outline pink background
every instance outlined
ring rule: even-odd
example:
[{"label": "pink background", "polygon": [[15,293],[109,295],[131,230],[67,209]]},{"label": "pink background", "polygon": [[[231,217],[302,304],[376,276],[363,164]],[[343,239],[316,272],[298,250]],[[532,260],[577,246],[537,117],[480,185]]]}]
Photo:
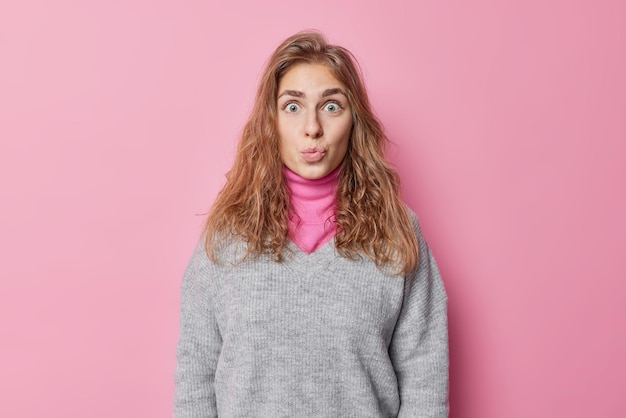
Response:
[{"label": "pink background", "polygon": [[439,262],[450,297],[451,413],[452,418],[626,417],[626,335],[626,77],[624,5],[623,1],[389,1],[245,2],[25,0],[0,4],[0,319],[0,417],[170,417],[181,277],[208,210],[231,164],[236,140],[250,109],[262,66],[279,41],[299,30],[315,27],[351,50],[361,62],[374,106],[396,145],[389,154],[402,176],[405,201],[419,214],[425,234]]}]

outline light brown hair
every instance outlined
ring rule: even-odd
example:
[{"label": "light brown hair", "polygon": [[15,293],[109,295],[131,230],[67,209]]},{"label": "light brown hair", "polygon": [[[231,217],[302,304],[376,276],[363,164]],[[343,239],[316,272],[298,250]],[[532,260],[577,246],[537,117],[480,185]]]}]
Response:
[{"label": "light brown hair", "polygon": [[328,44],[322,34],[312,31],[298,33],[285,40],[273,53],[262,76],[253,109],[240,139],[233,167],[227,175],[226,184],[217,197],[206,223],[206,251],[212,261],[219,262],[218,247],[224,242],[234,238],[246,244],[246,258],[269,254],[279,263],[284,259],[288,236],[289,192],[283,176],[283,164],[280,158],[277,128],[277,100],[279,81],[292,65],[304,63],[325,65],[336,79],[344,85],[352,111],[353,125],[347,153],[341,165],[337,188],[335,246],[341,256],[354,259],[364,255],[374,261],[378,267],[392,268],[395,272],[406,274],[416,268],[418,259],[418,245],[410,215],[399,197],[399,177],[385,160],[384,153],[388,140],[371,108],[360,70],[353,55],[343,47]]}]

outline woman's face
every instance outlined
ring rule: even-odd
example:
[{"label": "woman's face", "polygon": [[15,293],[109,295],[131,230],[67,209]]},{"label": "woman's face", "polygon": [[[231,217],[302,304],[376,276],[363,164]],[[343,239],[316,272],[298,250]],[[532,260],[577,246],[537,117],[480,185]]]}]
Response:
[{"label": "woman's face", "polygon": [[352,127],[352,114],[344,86],[330,72],[325,65],[318,64],[296,64],[285,73],[279,83],[277,103],[278,114],[277,123],[279,138],[279,152],[285,166],[302,177],[309,179],[319,179],[330,173],[340,165],[346,154]]}]

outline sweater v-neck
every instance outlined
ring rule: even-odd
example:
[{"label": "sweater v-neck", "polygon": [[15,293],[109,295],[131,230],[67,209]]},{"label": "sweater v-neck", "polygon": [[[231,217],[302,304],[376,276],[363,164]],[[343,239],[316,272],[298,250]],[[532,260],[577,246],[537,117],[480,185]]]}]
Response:
[{"label": "sweater v-neck", "polygon": [[329,267],[337,260],[334,237],[321,246],[314,252],[308,253],[299,248],[297,244],[290,238],[287,243],[287,260],[285,266],[301,277],[306,278],[310,277]]}]

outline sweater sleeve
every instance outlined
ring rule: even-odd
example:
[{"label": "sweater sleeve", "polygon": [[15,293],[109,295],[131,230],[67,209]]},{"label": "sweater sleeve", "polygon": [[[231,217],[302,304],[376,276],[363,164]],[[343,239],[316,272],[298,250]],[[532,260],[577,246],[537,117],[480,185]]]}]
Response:
[{"label": "sweater sleeve", "polygon": [[441,418],[448,417],[449,410],[448,397],[448,365],[447,296],[434,258],[422,234],[417,218],[412,214],[419,245],[419,266],[412,276],[405,278],[404,296],[403,303],[390,344],[389,353],[396,374],[400,398],[400,406],[398,418]]},{"label": "sweater sleeve", "polygon": [[210,286],[209,261],[201,241],[194,253],[183,276],[181,292],[181,308],[179,337],[176,354],[175,388],[174,399],[174,418],[210,418],[217,417],[217,411],[214,386],[215,371],[222,343],[221,337],[215,317]]}]

